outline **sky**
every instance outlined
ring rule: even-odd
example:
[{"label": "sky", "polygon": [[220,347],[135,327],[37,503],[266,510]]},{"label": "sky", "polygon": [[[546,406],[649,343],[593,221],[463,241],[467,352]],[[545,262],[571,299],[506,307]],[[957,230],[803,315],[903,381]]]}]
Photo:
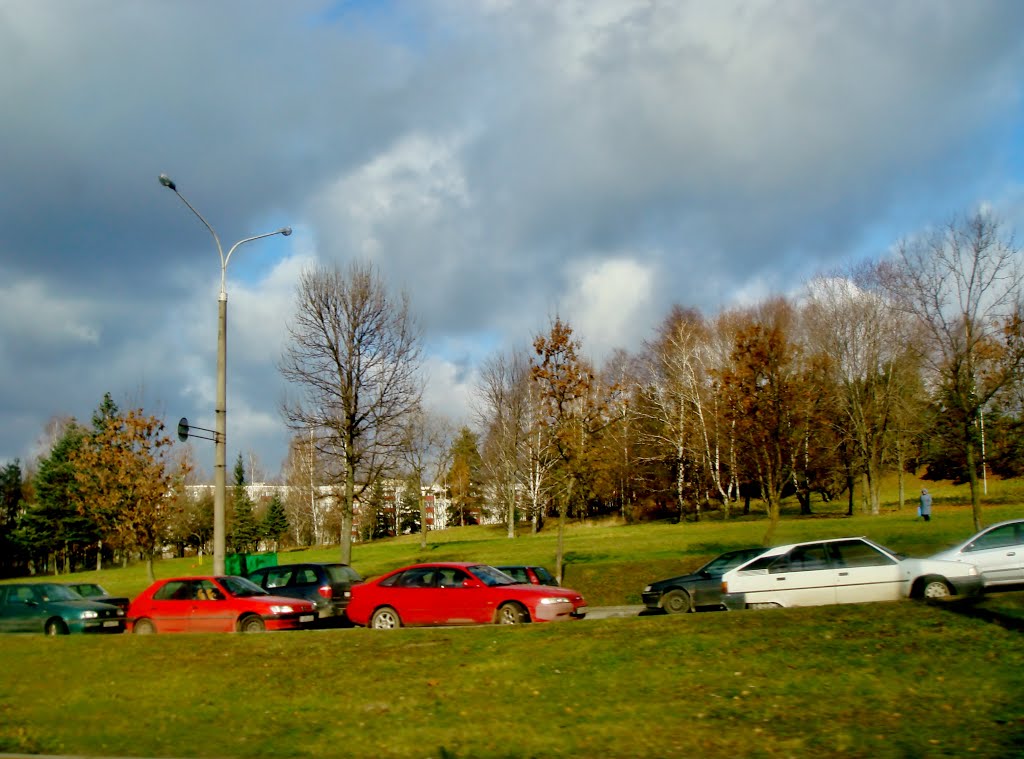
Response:
[{"label": "sky", "polygon": [[[494,353],[526,348],[557,314],[572,325],[586,355],[599,364],[615,348],[638,351],[675,304],[713,314],[773,295],[796,293],[811,276],[887,255],[895,243],[984,206],[1024,236],[1024,5],[1017,0],[690,2],[686,0],[368,0],[357,2],[230,0],[0,0],[0,462],[30,463],[45,452],[47,423],[60,416],[87,422],[107,391],[122,409],[141,407],[175,427],[180,416],[208,429],[214,426],[218,291],[222,269],[212,235],[157,177],[163,172],[217,231],[224,246],[289,224],[295,232],[241,245],[228,266],[228,462],[242,452],[273,478],[284,461],[290,435],[279,409],[287,387],[278,370],[302,272],[312,266],[370,261],[393,291],[406,290],[424,334],[426,406],[458,423],[472,421],[471,400],[481,363]],[[212,474],[213,445],[192,441],[201,473]]]}]

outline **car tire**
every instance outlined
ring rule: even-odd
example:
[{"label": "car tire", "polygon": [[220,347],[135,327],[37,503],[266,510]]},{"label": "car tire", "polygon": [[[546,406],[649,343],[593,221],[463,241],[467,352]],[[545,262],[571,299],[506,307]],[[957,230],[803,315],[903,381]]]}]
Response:
[{"label": "car tire", "polygon": [[132,629],[134,634],[155,634],[157,631],[153,622],[147,618],[142,618],[135,622]]},{"label": "car tire", "polygon": [[242,633],[258,633],[266,631],[266,626],[262,617],[253,614],[243,617],[238,624],[238,630]]},{"label": "car tire", "polygon": [[393,608],[385,606],[375,611],[370,620],[369,627],[375,629],[394,629],[399,628],[403,625],[397,612]]},{"label": "car tire", "polygon": [[668,614],[688,613],[693,611],[693,605],[691,595],[684,590],[680,589],[674,589],[664,595],[661,602],[662,607]]},{"label": "car tire", "polygon": [[949,598],[952,594],[949,584],[942,577],[929,577],[922,581],[919,592],[919,598],[926,600],[942,599]]},{"label": "car tire", "polygon": [[495,624],[524,624],[530,621],[529,614],[520,604],[513,602],[508,602],[501,605],[497,610]]},{"label": "car tire", "polygon": [[51,636],[66,635],[70,633],[67,626],[61,619],[51,619],[45,624],[44,631],[46,635]]}]

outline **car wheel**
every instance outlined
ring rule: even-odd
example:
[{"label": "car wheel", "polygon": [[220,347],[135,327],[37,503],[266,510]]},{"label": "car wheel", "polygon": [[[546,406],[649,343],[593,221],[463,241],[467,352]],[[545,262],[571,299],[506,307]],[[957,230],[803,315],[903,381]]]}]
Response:
[{"label": "car wheel", "polygon": [[264,620],[259,615],[249,615],[241,619],[238,624],[239,631],[243,633],[255,633],[264,632],[266,628]]},{"label": "car wheel", "polygon": [[928,578],[922,585],[920,593],[920,597],[924,599],[941,599],[951,597],[951,592],[949,587],[945,580],[941,578]]},{"label": "car wheel", "polygon": [[671,614],[686,613],[693,611],[692,598],[685,590],[679,589],[675,589],[664,595],[662,599],[662,606],[665,611]]},{"label": "car wheel", "polygon": [[514,602],[508,602],[501,605],[497,610],[496,619],[496,624],[522,624],[530,622],[529,616],[525,609],[520,605]]},{"label": "car wheel", "polygon": [[133,633],[138,634],[155,634],[157,631],[155,625],[150,619],[143,618],[136,621],[133,626]]},{"label": "car wheel", "polygon": [[53,636],[69,634],[69,631],[65,623],[59,619],[53,619],[46,622],[44,630],[46,635]]},{"label": "car wheel", "polygon": [[369,626],[374,629],[394,629],[402,626],[401,620],[397,612],[390,607],[382,607],[374,612],[371,618]]}]

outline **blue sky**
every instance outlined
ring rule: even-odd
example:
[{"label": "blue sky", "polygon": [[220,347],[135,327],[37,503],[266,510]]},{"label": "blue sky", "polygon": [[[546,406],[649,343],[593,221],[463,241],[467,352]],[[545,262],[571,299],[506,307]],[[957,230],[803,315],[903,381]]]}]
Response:
[{"label": "blue sky", "polygon": [[[778,293],[795,293],[815,273],[885,254],[893,242],[986,204],[1013,229],[1024,230],[1024,4],[1014,1],[849,3],[797,0],[773,3],[624,0],[410,0],[406,2],[98,2],[6,0],[0,4],[0,177],[0,461],[35,458],[49,419],[70,414],[86,420],[107,391],[121,404],[212,428],[219,263],[207,230],[156,179],[165,171],[218,231],[224,244],[290,224],[296,233],[240,247],[229,268],[228,456],[254,451],[267,475],[279,472],[289,436],[277,408],[285,388],[277,370],[299,273],[308,265],[370,259],[394,288],[408,288],[428,345],[426,398],[433,410],[466,421],[478,364],[494,351],[526,346],[556,312],[569,320],[596,362],[618,347],[637,351],[675,302],[713,312]],[[209,473],[213,451],[196,446],[196,460]]]}]

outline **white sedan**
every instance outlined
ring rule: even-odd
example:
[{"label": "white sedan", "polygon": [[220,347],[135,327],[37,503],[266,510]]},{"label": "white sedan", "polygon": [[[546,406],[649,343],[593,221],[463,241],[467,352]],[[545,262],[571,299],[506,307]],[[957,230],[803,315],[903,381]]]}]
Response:
[{"label": "white sedan", "polygon": [[988,527],[952,548],[934,555],[932,559],[955,561],[974,565],[983,573],[985,587],[1024,583],[1024,520],[1019,519],[999,523]]},{"label": "white sedan", "polygon": [[975,566],[951,561],[905,558],[863,537],[851,537],[778,546],[769,549],[762,555],[726,572],[722,577],[723,603],[731,610],[750,608],[788,607],[898,600],[902,598],[942,598],[954,595],[977,595],[983,588],[983,577]]}]

